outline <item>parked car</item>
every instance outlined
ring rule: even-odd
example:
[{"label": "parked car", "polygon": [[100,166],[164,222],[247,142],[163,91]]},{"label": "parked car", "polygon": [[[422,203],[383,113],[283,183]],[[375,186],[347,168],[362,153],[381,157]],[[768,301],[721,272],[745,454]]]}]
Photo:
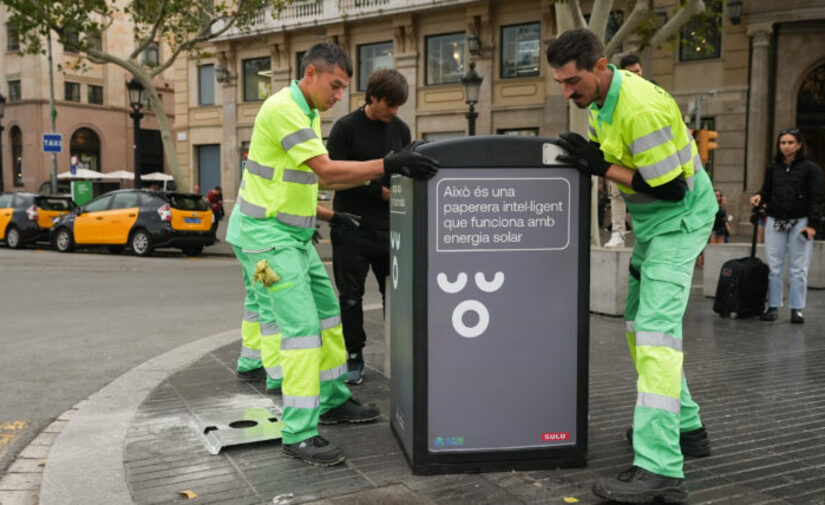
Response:
[{"label": "parked car", "polygon": [[0,193],[0,239],[4,240],[10,248],[18,248],[28,243],[48,240],[50,228],[56,220],[74,210],[76,206],[71,198],[66,196],[44,195],[20,192],[22,193]]},{"label": "parked car", "polygon": [[128,189],[112,191],[96,198],[57,221],[51,232],[51,239],[56,249],[62,252],[70,252],[76,245],[93,246],[106,246],[112,253],[118,253],[128,246],[136,256],[148,256],[158,247],[180,248],[184,254],[193,256],[201,253],[204,247],[215,243],[215,233],[212,229],[213,214],[202,196],[197,194]]}]

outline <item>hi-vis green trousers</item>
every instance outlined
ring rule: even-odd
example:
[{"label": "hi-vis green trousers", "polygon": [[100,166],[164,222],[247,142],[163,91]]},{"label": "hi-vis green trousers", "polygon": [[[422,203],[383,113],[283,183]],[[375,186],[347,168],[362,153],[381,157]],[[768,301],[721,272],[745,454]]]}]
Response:
[{"label": "hi-vis green trousers", "polygon": [[[346,353],[342,330],[338,301],[327,273],[312,243],[308,242],[262,251],[252,252],[235,249],[246,277],[251,283],[260,318],[262,359],[268,375],[268,388],[282,378],[284,428],[282,429],[283,443],[290,444],[318,435],[317,424],[321,414],[346,402],[352,396],[345,384],[346,368]],[[281,279],[268,286],[255,279],[256,265],[263,259]]]},{"label": "hi-vis green trousers", "polygon": [[638,374],[637,395],[633,426],[634,465],[660,475],[677,478],[683,478],[683,461],[679,441],[679,433],[700,428],[699,406],[692,400],[683,371],[682,319],[687,305],[696,258],[707,244],[712,224],[690,232],[685,230],[656,236],[646,242],[636,242],[631,259],[631,268],[640,273],[640,280],[630,275],[625,316],[627,341]]},{"label": "hi-vis green trousers", "polygon": [[[244,313],[241,325],[242,342],[240,354],[237,363],[237,371],[242,372],[248,372],[262,367],[261,335],[258,304],[254,292],[250,276],[248,276],[245,266],[242,270],[245,290]],[[241,261],[241,248],[232,245],[236,257]]]}]

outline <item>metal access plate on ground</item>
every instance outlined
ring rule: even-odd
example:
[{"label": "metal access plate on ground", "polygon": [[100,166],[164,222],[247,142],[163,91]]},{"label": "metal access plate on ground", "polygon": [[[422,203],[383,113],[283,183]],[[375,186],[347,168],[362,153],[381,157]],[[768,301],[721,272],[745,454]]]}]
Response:
[{"label": "metal access plate on ground", "polygon": [[271,407],[258,407],[193,413],[189,424],[196,432],[211,455],[218,455],[223,447],[281,439],[281,430],[283,426],[281,409],[275,405]]}]

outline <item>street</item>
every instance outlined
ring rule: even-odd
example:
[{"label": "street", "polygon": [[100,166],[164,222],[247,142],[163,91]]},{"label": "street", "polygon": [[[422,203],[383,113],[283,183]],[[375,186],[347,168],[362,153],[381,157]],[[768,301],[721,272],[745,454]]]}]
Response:
[{"label": "street", "polygon": [[0,251],[0,284],[3,290],[0,326],[1,359],[0,376],[0,427],[6,427],[0,439],[0,470],[6,467],[14,453],[51,420],[128,370],[154,356],[196,339],[239,326],[242,312],[243,287],[237,262],[231,257],[204,257],[189,259],[176,254],[159,252],[156,257],[140,258],[125,254],[112,255],[102,251],[70,254],[38,249],[12,250],[2,247]]}]

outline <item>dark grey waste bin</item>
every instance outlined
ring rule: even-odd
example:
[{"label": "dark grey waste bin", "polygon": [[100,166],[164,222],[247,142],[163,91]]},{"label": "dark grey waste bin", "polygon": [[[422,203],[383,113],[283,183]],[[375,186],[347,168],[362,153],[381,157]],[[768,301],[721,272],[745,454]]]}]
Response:
[{"label": "dark grey waste bin", "polygon": [[415,473],[422,474],[581,466],[586,464],[588,371],[589,225],[590,180],[571,167],[560,166],[555,159],[560,149],[548,139],[486,135],[425,144],[418,151],[438,159],[443,167],[435,178],[425,182],[394,176],[391,191],[391,425]]}]

